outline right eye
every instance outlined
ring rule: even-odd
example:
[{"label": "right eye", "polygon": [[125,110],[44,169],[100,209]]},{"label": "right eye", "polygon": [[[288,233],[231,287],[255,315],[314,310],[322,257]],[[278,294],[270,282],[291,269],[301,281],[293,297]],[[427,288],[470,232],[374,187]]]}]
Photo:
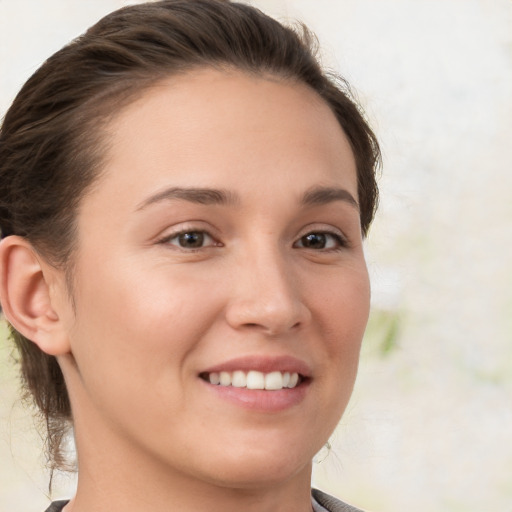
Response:
[{"label": "right eye", "polygon": [[188,230],[173,234],[161,240],[161,243],[168,244],[178,247],[181,249],[189,249],[193,250],[216,245],[215,240],[205,231],[200,231]]}]

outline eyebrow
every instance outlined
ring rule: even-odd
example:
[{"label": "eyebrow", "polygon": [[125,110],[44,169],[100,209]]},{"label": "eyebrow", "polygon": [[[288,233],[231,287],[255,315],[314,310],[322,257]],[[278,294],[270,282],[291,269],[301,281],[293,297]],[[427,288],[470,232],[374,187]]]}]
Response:
[{"label": "eyebrow", "polygon": [[[163,201],[182,200],[204,205],[229,205],[239,203],[239,198],[237,194],[231,191],[220,189],[208,188],[170,187],[151,196],[145,200],[137,207],[137,211],[144,209],[153,204]],[[317,186],[309,189],[305,192],[300,202],[304,205],[309,206],[313,206],[326,204],[337,201],[344,201],[354,207],[359,211],[359,206],[352,194],[345,189],[333,187],[321,187]]]},{"label": "eyebrow", "polygon": [[145,200],[138,206],[137,210],[141,210],[151,205],[162,201],[179,200],[183,200],[198,204],[209,205],[224,205],[238,203],[238,196],[232,192],[223,189],[203,188],[196,188],[170,187],[151,196]]},{"label": "eyebrow", "polygon": [[359,204],[351,193],[345,189],[333,187],[312,187],[306,191],[302,198],[301,203],[310,206],[321,205],[337,201],[342,201],[346,202],[357,209],[359,212]]}]

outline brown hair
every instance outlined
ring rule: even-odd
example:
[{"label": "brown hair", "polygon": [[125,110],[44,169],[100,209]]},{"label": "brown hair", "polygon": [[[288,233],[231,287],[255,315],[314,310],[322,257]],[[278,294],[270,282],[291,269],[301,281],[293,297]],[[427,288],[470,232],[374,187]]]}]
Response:
[{"label": "brown hair", "polygon": [[[98,176],[106,146],[102,122],[109,119],[134,96],[156,80],[199,67],[237,68],[251,73],[266,74],[307,84],[321,96],[332,109],[349,140],[356,159],[362,231],[365,235],[373,218],[377,203],[376,169],[381,161],[378,143],[345,82],[322,71],[315,57],[315,39],[304,26],[299,32],[282,25],[253,7],[224,0],[166,0],[122,8],[105,17],[81,36],[50,57],[23,86],[6,115],[0,133],[0,227],[2,236],[19,235],[27,238],[50,263],[72,275],[73,243],[76,238],[76,213],[80,200]],[[12,337],[19,350],[24,384],[46,421],[50,462],[55,466],[61,466],[60,446],[63,434],[71,422],[70,404],[63,376],[55,358],[44,353],[33,343],[11,328]]]}]

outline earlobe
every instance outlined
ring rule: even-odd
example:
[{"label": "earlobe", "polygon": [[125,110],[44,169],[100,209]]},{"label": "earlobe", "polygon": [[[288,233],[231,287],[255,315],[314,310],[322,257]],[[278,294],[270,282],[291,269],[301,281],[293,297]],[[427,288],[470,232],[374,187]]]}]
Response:
[{"label": "earlobe", "polygon": [[50,273],[42,264],[38,255],[30,243],[22,237],[16,236],[8,236],[0,244],[0,300],[5,317],[18,332],[35,343],[44,352],[51,355],[60,355],[69,352],[69,341],[63,324],[53,304],[50,289]]}]

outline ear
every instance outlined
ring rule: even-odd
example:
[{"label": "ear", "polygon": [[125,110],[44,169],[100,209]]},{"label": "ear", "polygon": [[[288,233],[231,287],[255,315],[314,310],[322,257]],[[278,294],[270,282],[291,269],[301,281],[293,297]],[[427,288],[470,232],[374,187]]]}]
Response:
[{"label": "ear", "polygon": [[6,318],[15,329],[24,336],[35,343],[44,352],[50,355],[61,355],[70,352],[69,340],[66,331],[57,311],[52,304],[52,290],[58,283],[56,276],[57,270],[42,262],[41,258],[29,242],[21,237],[12,235],[5,238],[0,244],[0,302]]}]

